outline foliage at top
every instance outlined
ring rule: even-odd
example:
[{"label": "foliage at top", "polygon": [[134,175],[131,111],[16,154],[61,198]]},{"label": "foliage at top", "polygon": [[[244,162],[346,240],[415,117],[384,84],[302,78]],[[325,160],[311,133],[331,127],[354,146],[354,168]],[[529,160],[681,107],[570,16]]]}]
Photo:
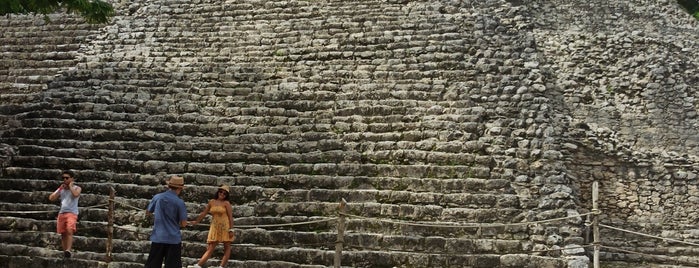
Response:
[{"label": "foliage at top", "polygon": [[116,14],[112,5],[101,0],[0,0],[0,15],[13,14],[41,14],[45,16],[57,11],[64,11],[68,13],[74,13],[80,15],[89,23],[95,24],[106,23]]},{"label": "foliage at top", "polygon": [[681,5],[686,11],[694,17],[694,18],[699,19],[699,2],[696,0],[677,0],[677,3]]}]

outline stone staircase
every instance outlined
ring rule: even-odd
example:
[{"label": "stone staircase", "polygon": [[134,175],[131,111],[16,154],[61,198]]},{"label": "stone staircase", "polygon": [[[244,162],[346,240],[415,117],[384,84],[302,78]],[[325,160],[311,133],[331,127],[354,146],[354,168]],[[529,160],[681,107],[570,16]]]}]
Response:
[{"label": "stone staircase", "polygon": [[[0,17],[0,26],[15,44],[33,44],[26,48],[47,65],[56,46],[69,41],[74,61],[52,70],[44,64],[37,67],[51,74],[26,71],[15,46],[2,46],[3,67],[23,66],[0,75],[24,80],[24,73],[41,75],[39,90],[16,90],[0,95],[0,143],[11,149],[0,174],[0,262],[12,267],[141,267],[147,255],[150,222],[142,213],[151,197],[164,189],[163,181],[170,173],[184,176],[189,187],[182,193],[192,219],[220,183],[230,184],[236,226],[281,225],[273,228],[239,228],[229,267],[325,267],[333,264],[339,201],[348,200],[342,267],[568,267],[570,260],[581,260],[585,251],[561,255],[560,248],[583,244],[580,218],[544,225],[467,228],[439,228],[432,225],[517,223],[570,216],[581,210],[562,170],[555,133],[561,124],[551,110],[545,74],[526,62],[535,61],[538,53],[525,33],[513,30],[527,25],[515,10],[485,0],[456,4],[444,1],[201,1],[120,2],[118,15],[111,24],[92,28],[79,23],[63,32],[43,29],[35,36],[21,37],[22,29]],[[77,183],[83,187],[75,256],[69,263],[61,259],[54,221],[56,207],[46,197],[59,185],[55,176],[66,167],[78,171]],[[185,264],[193,264],[205,250],[206,225],[183,229]],[[110,188],[117,191],[112,261],[107,262],[106,204]],[[41,18],[20,16],[11,18],[30,26]],[[283,225],[308,221],[323,221],[317,224]],[[215,264],[221,255],[220,248],[209,264]]]},{"label": "stone staircase", "polygon": [[[3,94],[37,92],[47,89],[47,83],[54,79],[55,75],[65,70],[73,67],[80,61],[78,52],[81,44],[85,44],[90,35],[96,33],[97,26],[82,23],[78,18],[56,15],[48,15],[48,22],[40,18],[29,18],[25,16],[7,16],[0,21],[0,26],[4,29],[21,29],[21,31],[3,31],[0,35],[0,43],[2,55],[0,59],[0,90]],[[47,36],[46,33],[54,33]]]}]

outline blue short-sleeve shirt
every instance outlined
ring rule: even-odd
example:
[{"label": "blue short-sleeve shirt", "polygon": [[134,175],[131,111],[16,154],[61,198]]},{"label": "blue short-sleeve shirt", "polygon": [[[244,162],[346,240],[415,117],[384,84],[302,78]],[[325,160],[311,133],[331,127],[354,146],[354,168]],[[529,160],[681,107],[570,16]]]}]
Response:
[{"label": "blue short-sleeve shirt", "polygon": [[169,190],[162,193],[156,194],[148,205],[147,210],[148,211],[154,214],[154,224],[151,236],[150,237],[151,242],[169,244],[180,244],[181,242],[180,221],[187,221],[187,214],[184,201],[172,190]]}]

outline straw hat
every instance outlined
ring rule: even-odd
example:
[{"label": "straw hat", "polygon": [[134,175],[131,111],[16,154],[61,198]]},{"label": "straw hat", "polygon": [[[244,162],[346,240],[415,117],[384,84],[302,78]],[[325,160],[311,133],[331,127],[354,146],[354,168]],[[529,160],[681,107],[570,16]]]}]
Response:
[{"label": "straw hat", "polygon": [[184,178],[179,176],[172,176],[168,181],[167,183],[169,187],[184,188]]},{"label": "straw hat", "polygon": [[227,192],[228,193],[230,193],[229,186],[227,185],[222,185],[217,189],[221,189]]}]

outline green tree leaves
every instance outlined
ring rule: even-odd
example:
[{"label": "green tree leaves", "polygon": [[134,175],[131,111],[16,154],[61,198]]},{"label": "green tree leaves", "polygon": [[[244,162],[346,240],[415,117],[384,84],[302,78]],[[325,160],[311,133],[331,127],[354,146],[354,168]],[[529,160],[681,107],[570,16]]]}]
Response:
[{"label": "green tree leaves", "polygon": [[57,11],[64,10],[68,13],[74,13],[83,17],[88,23],[99,24],[108,22],[110,18],[114,16],[115,12],[111,4],[100,0],[0,0],[0,15],[13,14],[39,14],[46,15]]},{"label": "green tree leaves", "polygon": [[694,18],[699,19],[699,2],[696,0],[677,0],[677,3],[681,5],[686,11],[694,17]]}]

